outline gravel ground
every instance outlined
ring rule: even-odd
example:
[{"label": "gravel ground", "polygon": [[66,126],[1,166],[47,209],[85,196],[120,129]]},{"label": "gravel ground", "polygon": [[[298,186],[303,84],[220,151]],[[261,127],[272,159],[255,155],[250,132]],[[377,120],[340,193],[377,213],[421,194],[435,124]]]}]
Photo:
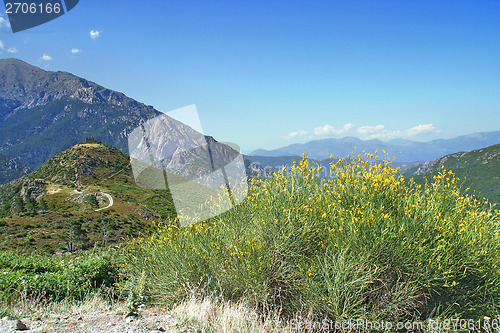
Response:
[{"label": "gravel ground", "polygon": [[176,319],[169,314],[164,310],[157,308],[151,308],[149,309],[144,309],[139,316],[132,315],[128,317],[120,312],[103,310],[98,312],[93,312],[74,315],[49,315],[43,318],[38,317],[28,318],[14,319],[7,317],[0,320],[0,332],[59,332],[63,333],[70,332],[95,333],[107,332],[128,332],[132,333],[175,332],[194,332],[196,331],[178,323]]}]

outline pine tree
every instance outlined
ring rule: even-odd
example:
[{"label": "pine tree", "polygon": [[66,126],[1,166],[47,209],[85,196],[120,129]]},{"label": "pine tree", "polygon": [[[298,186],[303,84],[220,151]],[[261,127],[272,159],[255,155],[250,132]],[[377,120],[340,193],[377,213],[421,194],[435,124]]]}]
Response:
[{"label": "pine tree", "polygon": [[31,195],[27,195],[25,198],[25,208],[28,212],[32,213],[36,211],[38,205],[36,201]]},{"label": "pine tree", "polygon": [[68,251],[71,252],[75,251],[78,243],[79,243],[81,248],[88,240],[86,232],[82,227],[84,220],[81,218],[77,219],[71,219],[66,221],[65,225],[66,229],[65,232],[59,235],[68,245]]}]

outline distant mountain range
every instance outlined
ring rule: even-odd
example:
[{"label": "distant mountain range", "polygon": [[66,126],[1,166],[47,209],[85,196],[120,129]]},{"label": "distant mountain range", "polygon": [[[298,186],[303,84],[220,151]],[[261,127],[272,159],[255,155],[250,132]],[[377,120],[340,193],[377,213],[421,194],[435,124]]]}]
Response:
[{"label": "distant mountain range", "polygon": [[332,154],[334,158],[345,157],[355,150],[354,146],[358,152],[365,151],[370,152],[386,150],[391,158],[396,156],[396,160],[400,162],[412,162],[433,160],[448,154],[482,148],[500,143],[500,131],[482,132],[461,136],[451,139],[440,139],[427,142],[421,142],[406,140],[394,140],[386,142],[378,140],[364,140],[353,137],[347,137],[339,139],[328,139],[316,140],[305,143],[299,143],[272,150],[257,149],[248,155],[251,156],[265,156],[270,157],[301,156],[304,151],[310,158],[323,159],[329,158]]}]

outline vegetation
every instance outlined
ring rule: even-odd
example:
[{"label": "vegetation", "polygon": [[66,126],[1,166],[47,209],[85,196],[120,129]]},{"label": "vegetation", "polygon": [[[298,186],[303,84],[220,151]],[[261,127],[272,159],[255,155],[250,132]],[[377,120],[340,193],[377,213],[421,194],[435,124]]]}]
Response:
[{"label": "vegetation", "polygon": [[65,222],[65,230],[57,235],[67,244],[67,248],[70,253],[74,251],[79,244],[82,249],[88,241],[86,234],[86,230],[82,229],[83,221],[82,217],[78,219],[70,219]]},{"label": "vegetation", "polygon": [[159,232],[147,238],[134,240],[127,250],[128,292],[148,296],[152,303],[169,304],[197,295],[201,297],[215,295],[232,300],[247,299],[263,313],[273,311],[289,318],[298,313],[312,313],[318,319],[343,320],[361,318],[372,320],[423,319],[441,317],[481,318],[500,314],[500,265],[499,213],[488,204],[461,192],[457,185],[459,181],[450,170],[441,169],[431,184],[419,185],[406,179],[386,161],[377,161],[378,156],[368,155],[364,158],[360,156],[332,165],[335,181],[321,178],[320,167],[310,166],[306,157],[288,174],[277,174],[269,180],[255,180],[248,199],[233,210],[207,221],[181,228],[174,224],[161,226]]},{"label": "vegetation", "polygon": [[439,173],[441,166],[453,170],[461,180],[464,188],[469,188],[475,196],[483,198],[484,197],[493,203],[500,204],[500,177],[499,173],[500,167],[500,144],[499,144],[476,150],[451,154],[425,164],[415,166],[406,171],[404,175],[414,177],[416,182],[423,184],[426,178],[430,178]]},{"label": "vegetation", "polygon": [[[251,323],[258,317],[266,328],[273,321],[285,328],[296,318],[339,321],[362,319],[375,321],[424,320],[431,318],[475,318],[494,317],[500,315],[500,213],[486,201],[480,201],[459,188],[460,181],[452,171],[441,168],[430,183],[419,184],[405,178],[387,161],[380,161],[377,155],[365,154],[344,159],[330,166],[335,179],[324,178],[321,166],[311,166],[306,156],[288,172],[279,173],[268,179],[253,179],[248,199],[235,208],[209,220],[180,228],[174,219],[158,223],[158,231],[150,236],[133,239],[122,250],[79,253],[67,256],[26,256],[12,252],[0,252],[0,302],[11,303],[19,299],[60,300],[66,298],[82,299],[95,293],[113,295],[126,302],[129,311],[135,311],[147,304],[172,306],[175,312],[199,322],[206,316],[215,330],[225,325],[214,315],[244,306],[240,323],[251,331]],[[108,232],[116,226],[104,215],[95,221],[104,243]],[[208,309],[193,311],[194,305]]]},{"label": "vegetation", "polygon": [[117,282],[119,278],[120,257],[109,252],[89,252],[71,256],[61,256],[38,255],[32,254],[27,256],[18,252],[0,251],[0,303],[7,305],[12,302],[28,302],[36,300],[43,301],[80,300],[91,294],[99,293],[108,295],[117,293]]},{"label": "vegetation", "polygon": [[[151,190],[137,185],[133,176],[128,156],[122,153],[116,148],[97,143],[85,143],[76,145],[56,155],[41,167],[30,174],[10,183],[0,186],[0,218],[5,219],[6,225],[0,225],[0,249],[17,249],[28,252],[34,251],[55,252],[89,248],[97,245],[117,243],[129,237],[135,237],[150,232],[153,228],[152,220],[161,221],[175,216],[175,210],[169,190]],[[114,207],[97,211],[108,200],[102,193],[110,194],[114,200]],[[79,221],[80,227],[75,229],[75,221]]]}]

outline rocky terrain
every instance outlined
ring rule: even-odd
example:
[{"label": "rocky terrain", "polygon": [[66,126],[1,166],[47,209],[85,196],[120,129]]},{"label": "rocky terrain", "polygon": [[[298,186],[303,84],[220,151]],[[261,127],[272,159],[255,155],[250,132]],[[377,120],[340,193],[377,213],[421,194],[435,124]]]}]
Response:
[{"label": "rocky terrain", "polygon": [[172,333],[191,332],[197,331],[178,322],[173,316],[163,309],[157,308],[153,308],[145,309],[140,315],[128,315],[124,312],[120,310],[108,308],[109,309],[95,309],[92,311],[63,314],[50,314],[42,317],[32,316],[24,318],[16,319],[9,317],[5,317],[0,320],[0,332],[17,332],[21,331],[30,332],[44,332],[48,333],[52,332],[71,333],[107,333],[112,332],[123,333],[127,332],[142,333],[168,332]]},{"label": "rocky terrain", "polygon": [[32,170],[14,159],[9,159],[1,155],[0,156],[0,185],[14,179],[18,178],[30,172]]}]

